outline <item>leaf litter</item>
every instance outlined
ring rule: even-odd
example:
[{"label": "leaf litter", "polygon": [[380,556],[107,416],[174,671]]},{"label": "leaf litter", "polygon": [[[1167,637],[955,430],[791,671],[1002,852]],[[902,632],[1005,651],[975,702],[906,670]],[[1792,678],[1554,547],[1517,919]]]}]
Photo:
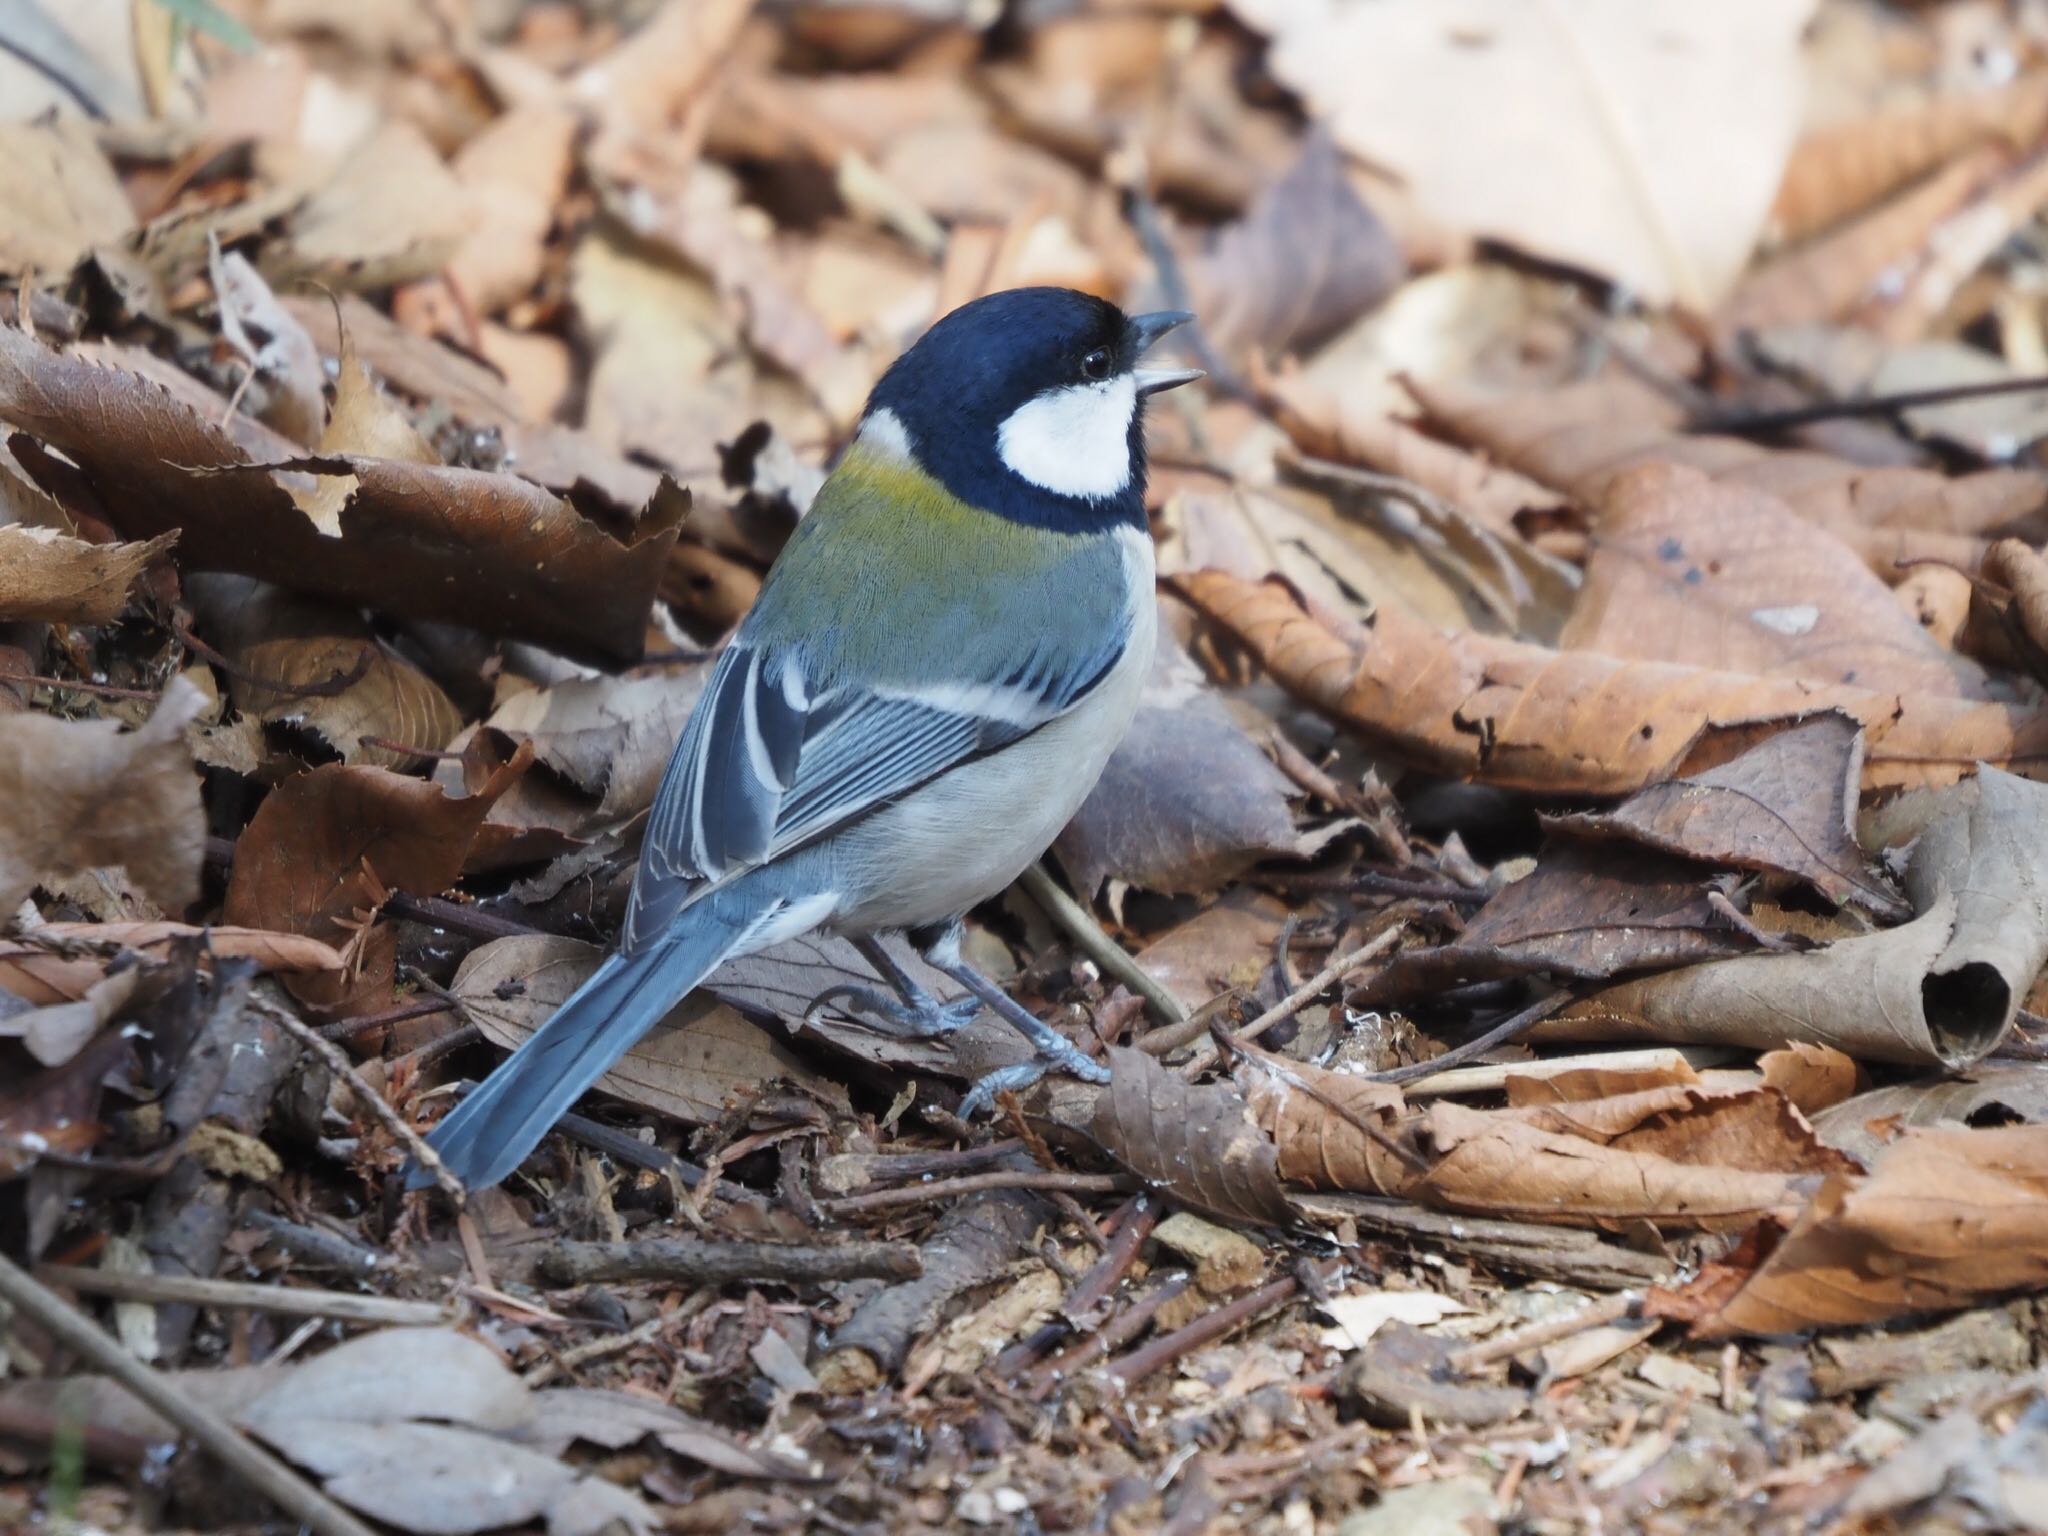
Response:
[{"label": "leaf litter", "polygon": [[[751,7],[743,1],[409,6],[193,0],[86,9],[25,0],[0,22],[0,1160],[6,1256],[342,1513],[403,1531],[725,1529],[1776,1530],[2040,1525],[2036,1294],[2048,1283],[2045,814],[2048,496],[2041,415],[2048,56],[2021,7],[1789,0],[1146,7]],[[986,1016],[944,1041],[881,1034],[842,1006],[874,974],[845,940],[814,936],[725,968],[623,1060],[514,1180],[455,1209],[395,1184],[416,1135],[547,1015],[616,936],[653,787],[711,664],[889,362],[945,308],[1032,281],[1195,312],[1210,387],[1172,395],[1148,424],[1164,643],[1133,731],[1041,872],[973,915],[969,952],[1113,1070],[1107,1086],[1052,1081],[964,1126],[959,1093],[1018,1046]],[[192,1414],[146,1410],[35,1327],[0,1330],[0,1523],[258,1530],[265,1495],[181,1452]],[[898,945],[895,959],[939,997],[956,989]]]}]

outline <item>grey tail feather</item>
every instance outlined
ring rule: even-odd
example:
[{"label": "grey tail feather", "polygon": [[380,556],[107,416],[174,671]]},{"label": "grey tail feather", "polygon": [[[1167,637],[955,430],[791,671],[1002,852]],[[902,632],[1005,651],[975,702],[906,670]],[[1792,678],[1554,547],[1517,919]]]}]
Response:
[{"label": "grey tail feather", "polygon": [[[427,1140],[451,1172],[471,1190],[493,1186],[518,1167],[571,1105],[686,994],[723,960],[742,935],[714,919],[703,922],[649,950],[631,956],[612,954],[539,1030],[512,1053],[436,1127]],[[407,1167],[407,1188],[429,1187],[433,1177],[415,1162]]]}]

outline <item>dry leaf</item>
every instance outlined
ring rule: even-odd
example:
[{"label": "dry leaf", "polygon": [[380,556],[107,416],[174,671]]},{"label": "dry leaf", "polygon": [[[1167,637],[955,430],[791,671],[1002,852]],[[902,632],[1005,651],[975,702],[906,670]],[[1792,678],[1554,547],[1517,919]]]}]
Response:
[{"label": "dry leaf", "polygon": [[347,150],[336,173],[288,216],[284,244],[269,247],[264,264],[274,281],[312,276],[334,286],[369,289],[427,276],[444,266],[471,226],[470,196],[417,126],[393,117]]},{"label": "dry leaf", "polygon": [[[176,941],[204,939],[204,952],[217,959],[248,959],[264,972],[331,972],[341,970],[344,958],[333,947],[302,935],[247,928],[155,921],[99,923],[44,923],[37,930],[39,937],[58,942],[113,943],[163,959]],[[71,956],[40,945],[0,939],[0,989],[41,1007],[81,998],[106,971],[104,961]]]},{"label": "dry leaf", "polygon": [[600,801],[592,819],[599,824],[625,819],[651,804],[663,771],[708,675],[708,667],[700,666],[631,678],[606,677],[580,678],[551,687],[514,694],[490,716],[485,725],[513,741],[531,742],[536,762]]},{"label": "dry leaf", "polygon": [[[1703,310],[1728,290],[1762,226],[1798,128],[1802,68],[1797,43],[1812,7],[1808,0],[1741,0],[1704,12],[1680,0],[1566,0],[1535,6],[1512,0],[1387,0],[1348,8],[1323,0],[1235,0],[1234,10],[1273,39],[1268,66],[1325,118],[1344,147],[1406,180],[1434,213],[1449,222],[1606,275],[1654,302],[1671,297]],[[1476,121],[1496,124],[1495,133],[1459,131]]]},{"label": "dry leaf", "polygon": [[[1838,904],[1852,901],[1886,918],[1899,919],[1911,910],[1857,846],[1854,822],[1862,776],[1862,735],[1855,721],[1833,710],[1786,726],[1721,764],[1688,777],[1646,787],[1615,810],[1556,817],[1550,824],[1575,836],[1619,837],[1706,863],[1762,871],[1801,880]],[[1711,735],[1702,739],[1702,756],[1713,752]]]},{"label": "dry leaf", "polygon": [[119,616],[146,567],[169,550],[177,538],[174,531],[142,543],[93,544],[47,528],[0,522],[0,622],[23,621],[75,624],[110,623]]},{"label": "dry leaf", "polygon": [[10,719],[0,734],[0,913],[10,916],[40,878],[72,875],[97,866],[123,866],[132,882],[164,911],[179,914],[197,898],[205,832],[199,780],[185,742],[185,729],[202,712],[205,702],[194,685],[179,677],[167,687],[145,725],[123,735],[112,721],[66,721],[33,713]]},{"label": "dry leaf", "polygon": [[1981,760],[2048,773],[2048,718],[2037,709],[1875,692],[1567,652],[1473,634],[1445,635],[1389,607],[1357,625],[1272,583],[1254,584],[1217,570],[1175,578],[1174,589],[1239,638],[1285,687],[1368,740],[1440,772],[1544,792],[1620,794],[1683,772],[1702,731],[1839,710],[1861,723],[1866,733],[1865,787],[1953,782]]},{"label": "dry leaf", "polygon": [[1296,831],[1290,800],[1296,789],[1233,719],[1229,710],[1175,641],[1162,638],[1135,719],[1088,798],[1053,847],[1075,890],[1091,899],[1107,878],[1170,894],[1214,889],[1263,857],[1308,854],[1314,843]]},{"label": "dry leaf", "polygon": [[449,260],[445,272],[480,314],[497,314],[532,291],[543,271],[545,241],[568,179],[576,126],[574,115],[550,104],[513,106],[458,150],[451,167],[469,194],[476,217]]},{"label": "dry leaf", "polygon": [[0,122],[0,268],[12,272],[31,270],[54,277],[66,275],[92,248],[120,241],[135,228],[135,214],[110,163],[96,143],[90,127],[76,117],[60,117],[50,123]]},{"label": "dry leaf", "polygon": [[[704,992],[685,997],[596,1083],[598,1091],[691,1125],[712,1122],[732,1102],[769,1081],[816,1084],[817,1075],[773,1035]],[[603,959],[603,950],[574,940],[540,935],[499,939],[473,950],[460,967],[451,988],[488,1039],[509,1051],[531,1036]]]},{"label": "dry leaf", "polygon": [[238,252],[222,253],[217,240],[209,247],[209,274],[214,289],[222,336],[260,380],[256,411],[261,420],[298,444],[310,446],[319,441],[326,414],[325,393],[326,376],[319,352],[305,328],[277,298],[253,266]]},{"label": "dry leaf", "polygon": [[0,415],[79,464],[121,531],[140,538],[180,529],[179,560],[185,569],[236,571],[304,591],[400,613],[520,635],[575,652],[631,656],[644,644],[646,618],[687,500],[668,486],[641,517],[628,544],[553,496],[512,475],[377,459],[300,462],[291,443],[244,422],[243,431],[262,435],[279,469],[353,475],[360,484],[340,516],[341,538],[325,537],[297,511],[288,492],[209,421],[147,379],[52,352],[14,330],[0,327]]},{"label": "dry leaf", "polygon": [[19,1039],[30,1055],[43,1067],[56,1067],[72,1059],[96,1034],[125,1008],[133,994],[141,971],[134,967],[104,976],[90,985],[78,1000],[31,1008],[23,1012],[0,1015],[0,1039]]},{"label": "dry leaf", "polygon": [[1959,1076],[1894,1084],[1842,1100],[1815,1115],[1815,1129],[1822,1139],[1868,1165],[1874,1164],[1883,1148],[1904,1132],[1915,1129],[1995,1125],[2005,1123],[2040,1124],[2048,1120],[2048,1065],[2036,1062],[1981,1061]]},{"label": "dry leaf", "polygon": [[1090,1130],[1097,1143],[1122,1166],[1183,1204],[1227,1220],[1274,1226],[1289,1226],[1293,1217],[1281,1186],[1274,1146],[1252,1123],[1245,1103],[1234,1088],[1221,1084],[1191,1086],[1142,1051],[1111,1049],[1112,1082],[1096,1098]]}]

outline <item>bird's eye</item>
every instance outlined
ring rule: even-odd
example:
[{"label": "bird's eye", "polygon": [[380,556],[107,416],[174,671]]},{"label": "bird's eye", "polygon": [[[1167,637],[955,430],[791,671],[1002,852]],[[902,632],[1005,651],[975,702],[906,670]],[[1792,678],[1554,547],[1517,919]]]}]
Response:
[{"label": "bird's eye", "polygon": [[1109,378],[1113,367],[1113,355],[1108,349],[1098,349],[1086,355],[1081,361],[1080,370],[1084,377],[1092,381],[1100,381]]}]

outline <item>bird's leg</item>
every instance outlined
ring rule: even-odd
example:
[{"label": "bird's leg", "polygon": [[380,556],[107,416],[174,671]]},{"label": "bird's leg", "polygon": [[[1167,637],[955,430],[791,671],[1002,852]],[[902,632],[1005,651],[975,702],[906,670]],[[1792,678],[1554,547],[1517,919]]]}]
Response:
[{"label": "bird's leg", "polygon": [[972,1021],[982,1010],[982,1000],[974,994],[942,1004],[912,978],[875,937],[860,937],[850,941],[897,995],[892,997],[879,989],[858,984],[843,984],[829,989],[813,1000],[806,1015],[813,1016],[828,1004],[850,1005],[849,1011],[857,1010],[861,1021],[880,1031],[905,1038],[937,1038],[950,1035]]},{"label": "bird's leg", "polygon": [[1031,1042],[1039,1054],[1035,1060],[991,1071],[975,1084],[959,1110],[963,1120],[992,1104],[998,1093],[1026,1089],[1054,1070],[1061,1070],[1087,1081],[1104,1084],[1110,1080],[1110,1069],[1085,1054],[1050,1025],[1034,1016],[994,981],[966,962],[960,955],[961,926],[957,921],[939,927],[914,931],[909,936],[926,960],[965,986],[971,997],[979,1000]]}]

